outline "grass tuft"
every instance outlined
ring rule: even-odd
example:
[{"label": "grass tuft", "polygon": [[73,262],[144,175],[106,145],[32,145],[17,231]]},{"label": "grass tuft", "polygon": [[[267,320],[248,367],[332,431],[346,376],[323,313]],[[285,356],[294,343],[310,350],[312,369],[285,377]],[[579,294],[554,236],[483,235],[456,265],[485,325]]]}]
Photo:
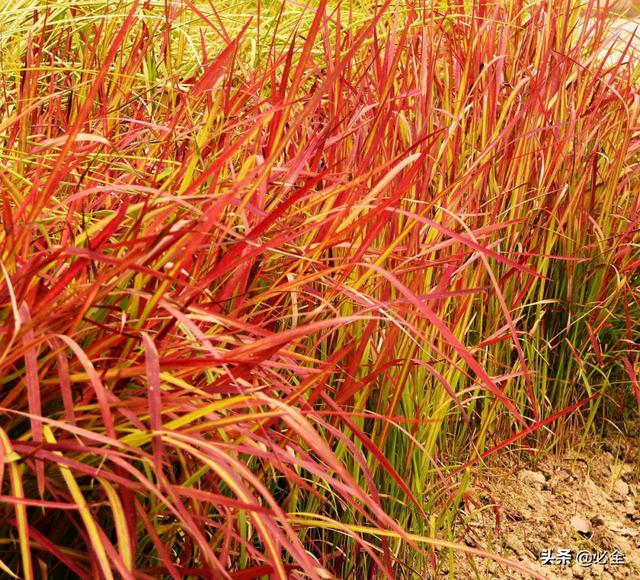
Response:
[{"label": "grass tuft", "polygon": [[0,415],[0,566],[7,575],[100,578],[426,577],[456,550],[523,571],[522,564],[465,545],[458,509],[474,467],[506,446],[536,452],[572,443],[569,433],[597,434],[604,424],[637,416],[640,326],[639,63],[636,37],[619,27],[624,8],[605,2],[369,2],[352,1],[286,2],[52,0],[45,3],[20,2],[0,13]]}]

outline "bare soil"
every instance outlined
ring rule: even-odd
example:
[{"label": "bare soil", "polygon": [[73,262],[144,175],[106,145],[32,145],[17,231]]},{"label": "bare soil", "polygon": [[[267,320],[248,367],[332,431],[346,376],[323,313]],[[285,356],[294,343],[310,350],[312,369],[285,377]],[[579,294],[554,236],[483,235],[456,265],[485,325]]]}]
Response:
[{"label": "bare soil", "polygon": [[[474,501],[467,501],[462,515],[465,533],[463,539],[470,546],[491,551],[512,560],[518,561],[546,578],[618,579],[625,578],[640,579],[640,463],[637,442],[623,437],[610,437],[596,449],[580,452],[573,451],[557,456],[547,456],[529,464],[518,460],[509,464],[489,465],[480,473],[471,490]],[[454,578],[468,579],[477,578],[519,579],[528,577],[490,560],[466,558],[463,554],[457,554]],[[571,550],[571,562],[557,561],[558,549]],[[551,550],[552,561],[544,564],[544,550]],[[583,565],[575,560],[580,551]]]}]

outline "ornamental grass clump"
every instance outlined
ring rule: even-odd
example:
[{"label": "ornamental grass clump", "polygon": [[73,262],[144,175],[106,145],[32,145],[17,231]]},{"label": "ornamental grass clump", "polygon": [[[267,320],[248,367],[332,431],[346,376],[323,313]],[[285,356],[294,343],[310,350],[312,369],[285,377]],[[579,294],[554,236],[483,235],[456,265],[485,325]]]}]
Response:
[{"label": "ornamental grass clump", "polygon": [[639,61],[634,37],[616,33],[617,7],[595,2],[358,2],[249,2],[53,0],[8,6],[0,15],[0,457],[0,568],[11,577],[104,578],[424,577],[452,562],[455,550],[527,572],[522,564],[465,544],[458,514],[469,497],[468,482],[481,460],[508,447],[531,452],[570,444],[570,433],[597,434],[605,422],[634,417],[640,408],[638,348],[640,330]]}]

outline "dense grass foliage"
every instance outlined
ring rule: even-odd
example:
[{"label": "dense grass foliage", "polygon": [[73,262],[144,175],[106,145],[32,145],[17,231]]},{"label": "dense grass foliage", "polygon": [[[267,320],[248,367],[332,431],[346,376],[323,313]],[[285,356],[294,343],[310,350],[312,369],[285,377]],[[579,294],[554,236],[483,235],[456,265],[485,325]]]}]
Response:
[{"label": "dense grass foliage", "polygon": [[15,577],[88,578],[426,577],[458,551],[504,560],[461,543],[460,505],[483,500],[468,485],[473,468],[488,455],[509,446],[534,452],[560,444],[571,426],[586,434],[639,412],[638,345],[640,338],[639,62],[634,46],[615,34],[614,11],[603,3],[497,1],[360,3],[203,2],[198,1],[54,2],[7,3],[0,17],[0,414],[0,567]]}]

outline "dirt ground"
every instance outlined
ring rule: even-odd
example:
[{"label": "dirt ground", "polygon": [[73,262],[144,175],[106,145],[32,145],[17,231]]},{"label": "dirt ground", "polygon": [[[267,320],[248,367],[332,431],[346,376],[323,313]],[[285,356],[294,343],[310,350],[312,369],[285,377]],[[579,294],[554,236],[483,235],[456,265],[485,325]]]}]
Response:
[{"label": "dirt ground", "polygon": [[[582,452],[569,452],[557,457],[544,457],[533,463],[511,463],[508,456],[485,468],[471,489],[476,502],[467,502],[463,515],[466,544],[475,548],[488,549],[505,557],[520,562],[546,578],[618,579],[623,578],[640,579],[640,460],[637,441],[619,436],[609,438],[595,448]],[[476,558],[472,561],[461,554],[456,556],[455,578],[468,579],[477,578],[518,579],[531,577],[510,570],[492,561]]]}]

